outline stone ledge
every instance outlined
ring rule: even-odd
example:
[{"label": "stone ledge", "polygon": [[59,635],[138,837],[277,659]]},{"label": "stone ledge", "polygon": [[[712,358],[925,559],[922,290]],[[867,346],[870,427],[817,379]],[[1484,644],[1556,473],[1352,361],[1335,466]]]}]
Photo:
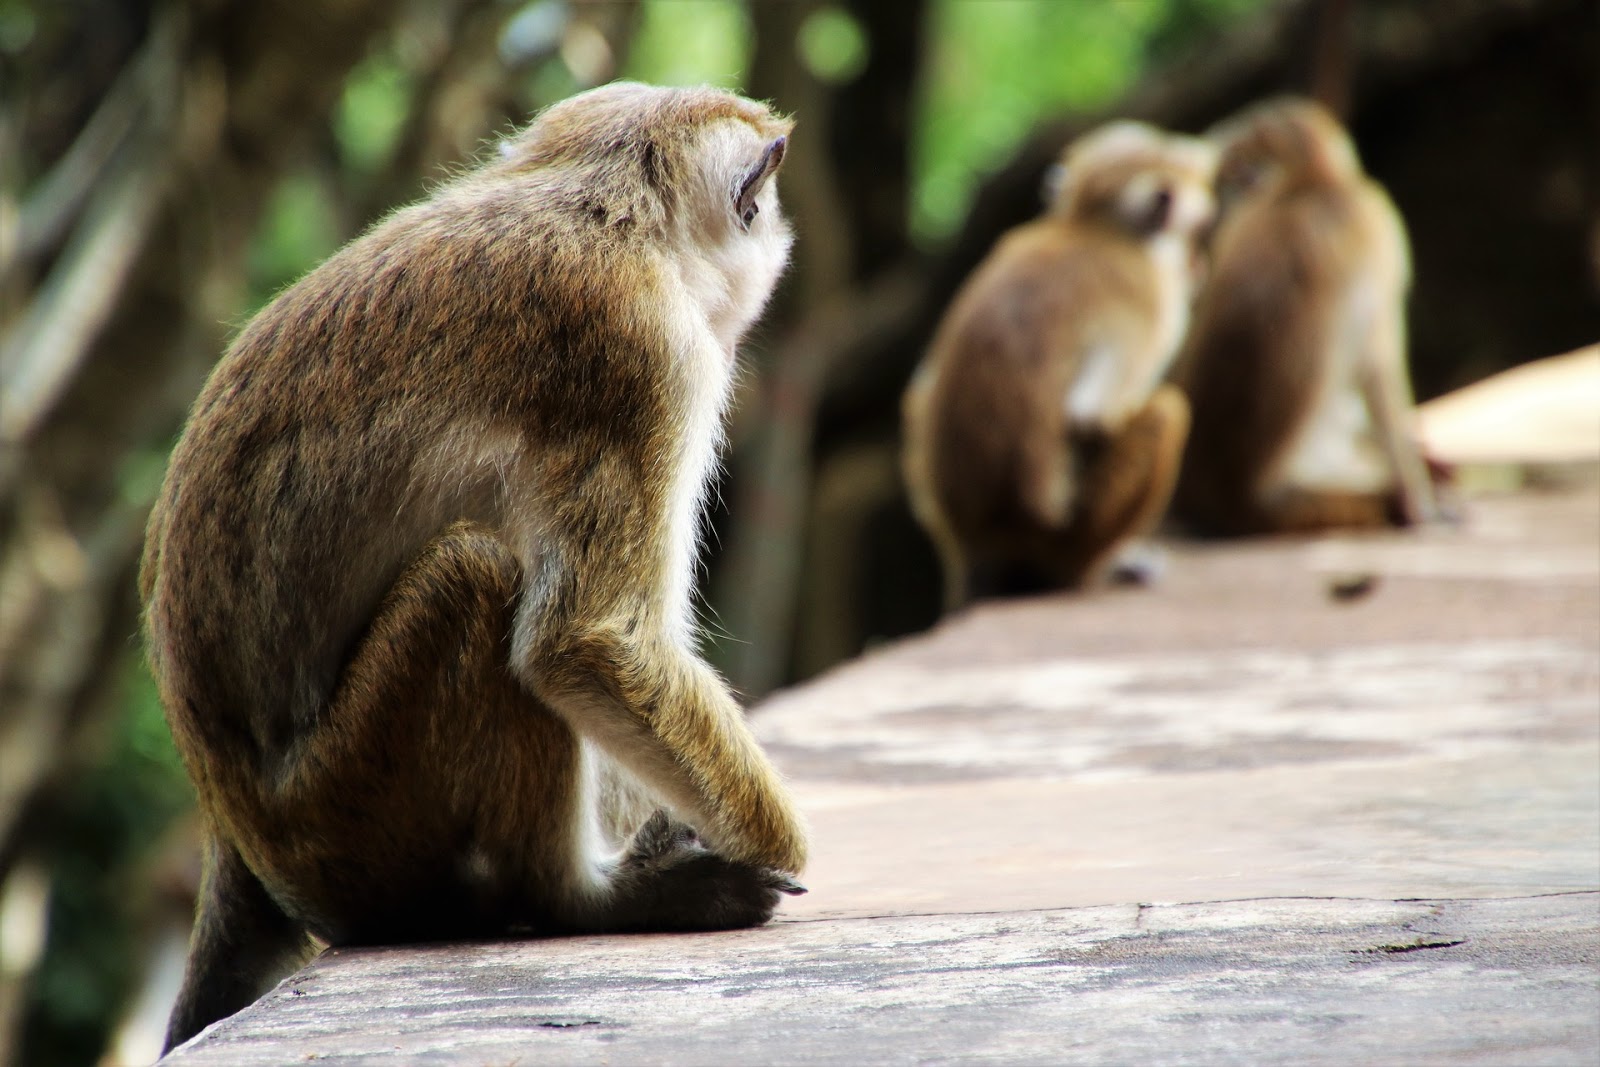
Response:
[{"label": "stone ledge", "polygon": [[1506,1062],[1589,1065],[1600,1042],[1600,991],[1595,984],[1600,893],[1483,901],[1273,900],[779,923],[766,929],[708,936],[611,938],[330,952],[251,1009],[217,1026],[170,1063],[239,1065],[375,1058],[420,1063],[521,1063],[605,1064],[1183,1062],[1410,1063]]},{"label": "stone ledge", "polygon": [[788,774],[816,833],[809,887],[770,928],[717,935],[597,938],[329,952],[250,1009],[218,1024],[172,1056],[174,1065],[376,1059],[429,1063],[746,1063],[1329,1062],[1594,1064],[1600,1057],[1600,486],[1476,499],[1461,529],[1178,547],[1158,588],[986,605],[771,699],[754,713],[753,727]]}]

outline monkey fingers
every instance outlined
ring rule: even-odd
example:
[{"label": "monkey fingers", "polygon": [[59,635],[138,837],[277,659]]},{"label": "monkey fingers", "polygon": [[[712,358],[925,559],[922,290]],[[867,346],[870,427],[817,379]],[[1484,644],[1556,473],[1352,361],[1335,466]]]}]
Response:
[{"label": "monkey fingers", "polygon": [[639,830],[613,877],[612,914],[617,918],[612,927],[659,931],[715,930],[757,925],[770,919],[782,894],[796,895],[806,890],[780,871],[727,859],[702,846],[693,829],[658,810]]}]

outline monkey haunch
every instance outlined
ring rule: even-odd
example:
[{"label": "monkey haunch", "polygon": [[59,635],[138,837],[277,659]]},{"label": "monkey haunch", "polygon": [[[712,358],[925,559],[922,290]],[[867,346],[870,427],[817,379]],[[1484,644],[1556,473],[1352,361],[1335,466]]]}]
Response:
[{"label": "monkey haunch", "polygon": [[1182,336],[1196,279],[1197,236],[1211,216],[1211,152],[1199,141],[1172,136],[1140,123],[1119,121],[1072,144],[1064,158],[1062,180],[1044,217],[1007,233],[958,293],[905,397],[905,473],[913,509],[937,546],[944,566],[947,605],[955,607],[974,595],[1080,585],[1099,572],[1121,546],[1159,521],[1171,492],[1187,428],[1187,404],[1178,390],[1160,384]]},{"label": "monkey haunch", "polygon": [[334,944],[530,932],[727,928],[764,922],[805,862],[804,829],[724,684],[694,653],[690,583],[702,491],[716,455],[738,340],[761,309],[786,259],[790,240],[774,188],[789,125],[759,106],[722,92],[613,85],[553,106],[486,165],[386,219],[284,293],[244,328],[197,401],[150,522],[141,579],[151,660],[175,738],[207,817],[206,873],[184,985],[169,1028],[168,1047],[245,1004],[315,936]]},{"label": "monkey haunch", "polygon": [[1174,377],[1193,405],[1193,427],[1173,505],[1174,514],[1202,533],[1243,534],[1406,524],[1438,517],[1432,482],[1409,425],[1413,404],[1405,351],[1404,299],[1409,283],[1409,255],[1402,221],[1384,191],[1364,174],[1347,133],[1325,108],[1306,100],[1281,99],[1255,106],[1222,126],[1214,136],[1222,144],[1217,184],[1223,208],[1213,244],[1213,265]]}]

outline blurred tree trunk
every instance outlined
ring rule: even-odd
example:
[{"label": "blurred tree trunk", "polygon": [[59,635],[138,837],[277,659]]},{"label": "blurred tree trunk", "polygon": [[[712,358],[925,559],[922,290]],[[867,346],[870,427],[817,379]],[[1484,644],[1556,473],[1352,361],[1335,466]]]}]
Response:
[{"label": "blurred tree trunk", "polygon": [[[18,857],[25,813],[61,768],[81,731],[106,708],[122,676],[115,667],[137,636],[134,577],[144,521],[170,441],[241,305],[243,251],[277,179],[304,156],[309,138],[337,100],[347,73],[398,12],[386,0],[272,0],[227,4],[152,3],[145,32],[119,59],[120,69],[75,141],[26,192],[10,186],[0,257],[0,290],[10,294],[0,357],[0,862],[0,892]],[[3,130],[18,139],[84,71],[66,61],[28,87],[32,95],[8,94]]]},{"label": "blurred tree trunk", "polygon": [[866,31],[870,57],[861,75],[840,88],[834,107],[836,117],[832,132],[833,153],[840,188],[848,191],[843,204],[847,228],[854,236],[853,279],[860,280],[900,260],[909,248],[912,126],[925,41],[927,6],[924,0],[851,0],[846,6]]},{"label": "blurred tree trunk", "polygon": [[859,75],[831,89],[806,69],[796,49],[797,32],[816,4],[752,4],[757,44],[750,91],[799,116],[794,157],[798,172],[786,176],[785,191],[800,235],[795,278],[779,295],[778,315],[792,325],[764,357],[760,338],[753,343],[758,378],[740,413],[731,463],[734,498],[726,551],[716,563],[712,600],[725,627],[739,639],[721,658],[735,686],[754,696],[782,682],[789,667],[803,561],[807,503],[811,495],[812,434],[824,384],[885,320],[903,313],[914,284],[907,269],[912,118],[922,56],[926,9],[925,0],[854,0],[846,6],[866,35],[868,58]]},{"label": "blurred tree trunk", "polygon": [[1314,40],[1312,46],[1308,95],[1322,103],[1342,119],[1349,117],[1353,79],[1351,64],[1355,24],[1352,0],[1319,0],[1313,25]]}]

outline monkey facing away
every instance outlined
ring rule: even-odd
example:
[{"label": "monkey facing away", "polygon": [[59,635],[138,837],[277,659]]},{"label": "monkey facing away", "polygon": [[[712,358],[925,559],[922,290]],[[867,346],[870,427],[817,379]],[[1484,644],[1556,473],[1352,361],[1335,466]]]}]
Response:
[{"label": "monkey facing away", "polygon": [[1311,101],[1288,98],[1264,102],[1223,124],[1213,135],[1221,150],[1217,182],[1221,211],[1214,238],[1212,267],[1173,377],[1191,400],[1193,426],[1173,504],[1174,516],[1201,533],[1230,535],[1418,523],[1438,517],[1432,482],[1410,426],[1413,402],[1406,360],[1404,303],[1409,281],[1409,254],[1402,220],[1384,191],[1364,174],[1348,134],[1328,111]]},{"label": "monkey facing away", "polygon": [[489,162],[376,225],[278,297],[240,332],[194,406],[149,525],[141,578],[151,665],[206,823],[206,870],[183,988],[169,1026],[168,1048],[248,1003],[316,938],[334,944],[574,931],[722,929],[765,922],[806,862],[805,829],[722,680],[695,654],[690,586],[702,493],[716,456],[738,341],[769,298],[792,241],[775,193],[789,125],[759,105],[716,90],[668,90],[621,82],[553,105]]},{"label": "monkey facing away", "polygon": [[943,566],[947,607],[955,608],[975,596],[1082,585],[1103,572],[1120,548],[1158,522],[1170,497],[1188,424],[1187,404],[1177,389],[1160,384],[1183,336],[1198,275],[1198,242],[1212,215],[1212,151],[1200,140],[1168,134],[1142,123],[1120,120],[1080,138],[1064,153],[1060,181],[1043,216],[1006,234],[957,294],[904,398],[904,471],[913,511],[934,542]]}]

